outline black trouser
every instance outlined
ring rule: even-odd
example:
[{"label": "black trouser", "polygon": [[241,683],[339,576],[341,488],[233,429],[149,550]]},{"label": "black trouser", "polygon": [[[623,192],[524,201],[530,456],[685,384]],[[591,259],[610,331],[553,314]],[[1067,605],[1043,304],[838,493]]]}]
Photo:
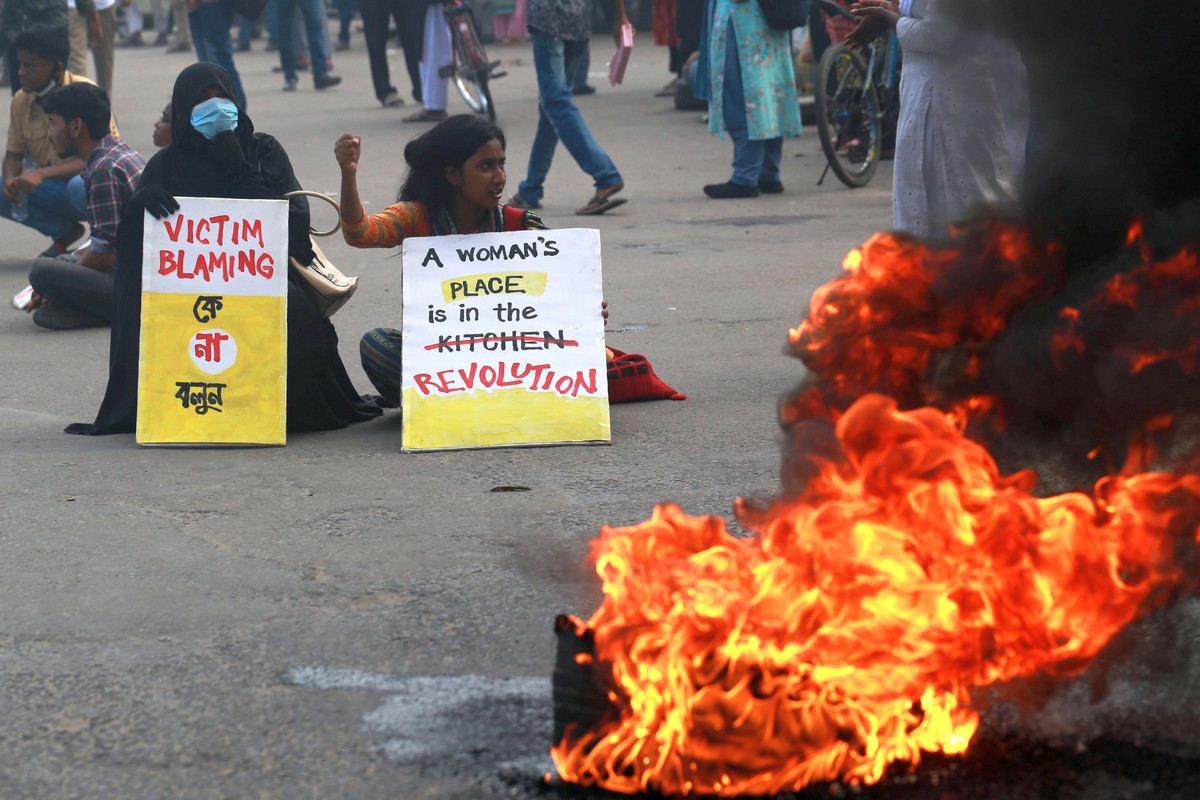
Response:
[{"label": "black trouser", "polygon": [[680,44],[670,49],[670,71],[679,74],[689,57],[699,49],[704,13],[707,6],[706,0],[677,0],[675,31]]},{"label": "black trouser", "polygon": [[421,103],[420,63],[422,58],[424,21],[426,8],[426,0],[361,0],[361,11],[372,79],[376,96],[382,102],[395,87],[391,83],[386,51],[387,47],[389,17],[395,21],[415,99]]}]

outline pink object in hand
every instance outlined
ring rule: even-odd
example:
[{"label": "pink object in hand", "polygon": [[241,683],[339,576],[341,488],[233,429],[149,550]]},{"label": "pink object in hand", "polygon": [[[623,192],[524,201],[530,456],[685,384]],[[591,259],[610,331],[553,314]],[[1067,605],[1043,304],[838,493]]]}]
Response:
[{"label": "pink object in hand", "polygon": [[614,54],[608,65],[609,69],[609,81],[611,86],[617,86],[622,82],[632,49],[634,32],[631,24],[627,23],[621,26],[620,41]]}]

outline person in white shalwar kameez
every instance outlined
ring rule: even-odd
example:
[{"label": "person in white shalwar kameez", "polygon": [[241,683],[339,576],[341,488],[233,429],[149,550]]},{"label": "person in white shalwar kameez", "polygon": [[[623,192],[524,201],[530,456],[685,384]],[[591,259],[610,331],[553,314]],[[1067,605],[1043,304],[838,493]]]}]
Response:
[{"label": "person in white shalwar kameez", "polygon": [[918,236],[943,236],[951,223],[965,218],[975,206],[1012,203],[1014,196],[1005,125],[985,47],[985,33],[958,24],[944,12],[947,0],[901,0],[899,4],[878,0],[861,0],[851,9],[866,22],[847,41],[852,44],[866,35],[867,42],[881,26],[895,27],[903,54],[900,88],[900,109],[896,139],[893,194],[893,227]]}]

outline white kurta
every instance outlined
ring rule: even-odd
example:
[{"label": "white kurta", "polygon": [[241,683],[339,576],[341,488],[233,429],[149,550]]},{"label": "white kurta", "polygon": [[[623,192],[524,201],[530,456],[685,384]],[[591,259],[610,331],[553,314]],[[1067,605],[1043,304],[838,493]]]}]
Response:
[{"label": "white kurta", "polygon": [[893,227],[920,236],[944,235],[949,223],[965,218],[976,205],[1013,202],[1013,190],[1005,127],[994,81],[985,52],[983,34],[963,29],[938,11],[943,0],[913,0],[908,14],[897,22],[897,33],[903,53],[900,89],[901,103],[896,142],[893,196]]}]

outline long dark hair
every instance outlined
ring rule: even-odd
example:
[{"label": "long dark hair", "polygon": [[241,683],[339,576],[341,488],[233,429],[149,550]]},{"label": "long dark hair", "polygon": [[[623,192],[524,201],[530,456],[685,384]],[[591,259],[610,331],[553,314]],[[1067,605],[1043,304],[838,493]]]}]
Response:
[{"label": "long dark hair", "polygon": [[408,171],[399,193],[398,200],[420,202],[431,210],[438,208],[452,209],[455,197],[455,188],[445,177],[446,168],[451,166],[460,170],[469,158],[481,147],[491,140],[498,140],[503,149],[506,145],[504,133],[498,126],[486,117],[463,114],[449,117],[425,133],[410,141],[405,148],[404,155]]}]

